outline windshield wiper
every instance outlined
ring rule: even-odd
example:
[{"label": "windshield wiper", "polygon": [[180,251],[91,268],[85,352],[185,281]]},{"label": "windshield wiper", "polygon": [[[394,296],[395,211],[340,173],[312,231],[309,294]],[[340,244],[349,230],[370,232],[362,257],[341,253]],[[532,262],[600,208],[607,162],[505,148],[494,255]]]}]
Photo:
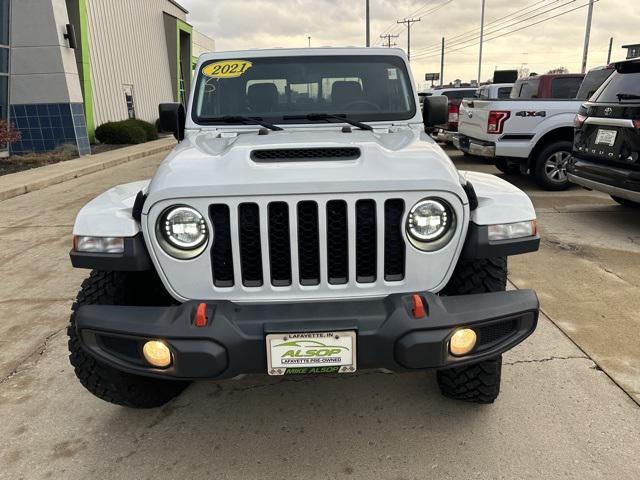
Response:
[{"label": "windshield wiper", "polygon": [[258,125],[274,131],[280,131],[284,129],[280,127],[267,122],[262,121],[262,117],[233,116],[223,116],[221,117],[209,117],[201,119],[201,121],[214,123],[218,122],[234,124],[235,123],[246,123]]},{"label": "windshield wiper", "polygon": [[615,94],[619,101],[626,100],[633,100],[640,99],[640,95],[623,93],[622,93]]},{"label": "windshield wiper", "polygon": [[311,113],[306,115],[298,115],[284,116],[283,119],[286,120],[293,120],[304,119],[312,121],[333,120],[339,120],[342,122],[347,123],[360,129],[365,130],[371,131],[374,129],[370,125],[348,118],[346,114],[339,114],[317,113]]}]

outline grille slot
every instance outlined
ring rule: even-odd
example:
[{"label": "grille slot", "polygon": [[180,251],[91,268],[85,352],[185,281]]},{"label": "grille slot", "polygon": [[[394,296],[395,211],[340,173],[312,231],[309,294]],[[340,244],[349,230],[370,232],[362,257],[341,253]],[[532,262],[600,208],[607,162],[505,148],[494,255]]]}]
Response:
[{"label": "grille slot", "polygon": [[404,214],[405,205],[403,199],[390,199],[385,202],[384,263],[384,276],[386,281],[403,281],[405,274],[405,243],[403,237],[402,219]]},{"label": "grille slot", "polygon": [[317,203],[313,201],[303,201],[298,203],[297,207],[298,219],[298,245],[300,285],[318,285],[320,282],[320,264],[319,241],[319,230],[318,207]]},{"label": "grille slot", "polygon": [[309,161],[332,160],[353,160],[360,157],[360,149],[351,147],[336,147],[332,148],[317,148],[295,149],[280,149],[254,150],[251,154],[251,158],[255,161],[267,162],[290,161]]},{"label": "grille slot", "polygon": [[341,200],[332,200],[327,203],[326,211],[327,217],[327,257],[328,279],[330,284],[344,284],[348,282],[348,228],[347,205],[345,201]]},{"label": "grille slot", "polygon": [[241,270],[243,285],[247,287],[259,287],[263,285],[263,277],[261,243],[259,209],[258,205],[254,203],[244,203],[239,205],[239,235],[241,266]]},{"label": "grille slot", "polygon": [[290,243],[289,212],[287,203],[283,202],[273,202],[268,205],[269,258],[272,286],[287,286],[291,285],[291,252]]},{"label": "grille slot", "polygon": [[211,257],[214,285],[221,288],[226,287],[232,287],[234,284],[234,269],[233,265],[229,207],[226,205],[218,204],[210,206],[210,216],[214,231],[214,242],[211,249]]},{"label": "grille slot", "polygon": [[377,246],[376,243],[377,232],[376,227],[376,203],[372,200],[359,200],[356,204],[356,278],[358,283],[372,283],[376,281]]}]

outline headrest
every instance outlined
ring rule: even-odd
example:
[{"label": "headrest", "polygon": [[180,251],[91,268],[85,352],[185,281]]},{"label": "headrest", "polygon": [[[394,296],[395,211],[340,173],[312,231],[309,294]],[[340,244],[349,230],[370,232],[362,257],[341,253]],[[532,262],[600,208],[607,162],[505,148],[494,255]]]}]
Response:
[{"label": "headrest", "polygon": [[332,87],[331,98],[334,105],[342,105],[362,99],[362,88],[359,82],[355,81],[336,81]]},{"label": "headrest", "polygon": [[275,110],[278,103],[278,91],[276,85],[272,83],[264,82],[266,83],[258,83],[250,85],[247,92],[248,101],[250,107],[253,112],[267,112]]}]

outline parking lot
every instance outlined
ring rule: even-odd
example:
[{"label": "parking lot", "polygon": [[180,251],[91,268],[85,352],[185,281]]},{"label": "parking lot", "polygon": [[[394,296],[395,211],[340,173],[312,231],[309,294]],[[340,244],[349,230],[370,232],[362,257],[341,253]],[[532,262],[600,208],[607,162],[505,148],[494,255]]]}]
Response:
[{"label": "parking lot", "polygon": [[[536,334],[505,356],[501,397],[491,406],[468,405],[440,398],[432,373],[397,375],[365,370],[353,376],[277,379],[250,375],[239,380],[194,384],[181,396],[160,410],[132,411],[102,402],[85,391],[75,378],[67,359],[65,328],[71,303],[86,272],[72,269],[68,259],[73,218],[83,204],[112,185],[149,177],[163,157],[158,155],[0,202],[0,233],[4,241],[1,257],[0,319],[0,436],[0,478],[362,478],[374,476],[386,479],[457,478],[531,478],[636,479],[640,466],[640,350],[637,343],[640,320],[640,221],[639,212],[619,206],[604,195],[575,188],[565,192],[542,192],[526,177],[505,177],[530,194],[538,212],[543,242],[538,253],[513,258],[509,266],[511,288],[536,288],[544,311]],[[448,151],[459,168],[499,173],[483,161]]]}]

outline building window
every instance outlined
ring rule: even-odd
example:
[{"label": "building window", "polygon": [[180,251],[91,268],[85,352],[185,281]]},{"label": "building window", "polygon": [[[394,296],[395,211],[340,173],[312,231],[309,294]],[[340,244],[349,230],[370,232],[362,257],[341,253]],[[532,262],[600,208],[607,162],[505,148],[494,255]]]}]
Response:
[{"label": "building window", "polygon": [[123,85],[125,96],[126,105],[129,119],[136,119],[135,105],[134,94],[134,89],[133,85]]}]

